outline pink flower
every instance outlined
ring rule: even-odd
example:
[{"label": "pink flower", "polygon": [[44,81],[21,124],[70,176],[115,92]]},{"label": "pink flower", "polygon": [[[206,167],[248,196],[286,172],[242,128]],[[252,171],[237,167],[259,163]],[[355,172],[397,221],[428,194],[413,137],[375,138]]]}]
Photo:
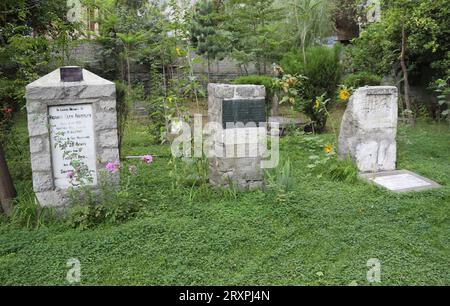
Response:
[{"label": "pink flower", "polygon": [[75,174],[75,172],[73,171],[69,171],[67,174],[67,178],[72,179],[74,178]]},{"label": "pink flower", "polygon": [[121,162],[117,161],[113,163],[108,163],[106,166],[107,171],[111,173],[116,173],[120,168],[120,163]]},{"label": "pink flower", "polygon": [[13,112],[12,108],[4,108],[3,111],[4,113],[9,114]]},{"label": "pink flower", "polygon": [[142,161],[145,163],[150,164],[153,162],[153,156],[151,155],[147,155],[142,157]]}]

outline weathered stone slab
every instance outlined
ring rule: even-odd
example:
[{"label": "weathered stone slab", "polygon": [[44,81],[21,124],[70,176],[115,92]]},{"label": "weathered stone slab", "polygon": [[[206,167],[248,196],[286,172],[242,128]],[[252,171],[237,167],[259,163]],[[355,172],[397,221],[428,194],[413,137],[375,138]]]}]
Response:
[{"label": "weathered stone slab", "polygon": [[29,137],[34,190],[40,205],[54,207],[61,209],[66,205],[68,189],[78,187],[80,182],[71,175],[82,169],[87,169],[89,179],[81,183],[84,185],[91,186],[95,189],[101,178],[99,174],[100,169],[104,169],[106,163],[119,160],[115,92],[115,84],[103,79],[84,69],[81,72],[83,76],[82,81],[62,82],[60,68],[30,84],[26,88]]},{"label": "weathered stone slab", "polygon": [[359,88],[351,97],[346,111],[343,117],[339,139],[339,157],[343,159],[350,157],[356,162],[358,169],[362,172],[370,172],[391,171],[396,169],[396,156],[397,152],[396,141],[398,113],[398,91],[396,87],[388,86],[378,86],[376,87],[367,87]]},{"label": "weathered stone slab", "polygon": [[383,172],[367,174],[362,174],[359,176],[363,179],[382,187],[394,192],[401,193],[416,191],[416,192],[428,190],[442,187],[442,186],[433,181],[416,174],[410,171],[404,170],[399,171],[395,171]]}]

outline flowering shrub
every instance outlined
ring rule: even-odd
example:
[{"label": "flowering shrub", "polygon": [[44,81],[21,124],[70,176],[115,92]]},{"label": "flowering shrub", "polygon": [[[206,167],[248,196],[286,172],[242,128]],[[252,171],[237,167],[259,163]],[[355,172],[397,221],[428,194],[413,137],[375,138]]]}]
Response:
[{"label": "flowering shrub", "polygon": [[308,115],[308,116],[313,122],[314,127],[315,131],[320,132],[324,130],[329,116],[328,110],[328,106],[332,100],[326,98],[326,94],[324,94],[315,98],[315,100],[308,101],[304,101],[300,106],[301,111]]},{"label": "flowering shrub", "polygon": [[[132,164],[126,167],[118,161],[110,162],[106,164],[104,171],[100,172],[101,178],[99,182],[98,190],[94,190],[88,186],[82,186],[70,189],[69,199],[71,208],[69,213],[68,222],[71,226],[83,229],[90,228],[104,222],[119,223],[134,217],[139,211],[142,204],[139,195],[137,180],[139,180],[139,174],[145,172],[154,159],[152,155],[145,155],[140,158],[141,163],[136,165]],[[120,187],[115,179],[115,174],[120,174],[122,178]]]},{"label": "flowering shrub", "polygon": [[5,136],[7,131],[9,131],[9,130],[12,125],[13,109],[7,106],[4,107],[4,108],[0,110],[0,131],[2,131],[0,137],[0,141],[2,141],[2,137],[4,137]]},{"label": "flowering shrub", "polygon": [[309,165],[306,167],[311,171],[309,175],[315,174],[319,178],[327,176],[334,180],[350,182],[355,182],[358,177],[358,171],[352,160],[339,160],[337,154],[335,145],[328,143],[322,138],[314,136],[312,137],[305,137],[301,138],[301,144],[308,149],[311,154],[309,157]]}]

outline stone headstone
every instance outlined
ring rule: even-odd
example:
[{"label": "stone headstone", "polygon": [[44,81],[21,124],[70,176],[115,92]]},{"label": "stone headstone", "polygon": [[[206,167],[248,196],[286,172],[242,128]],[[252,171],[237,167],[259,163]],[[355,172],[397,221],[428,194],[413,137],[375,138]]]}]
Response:
[{"label": "stone headstone", "polygon": [[380,86],[378,87],[365,87],[357,89],[350,99],[347,109],[343,117],[339,139],[339,157],[343,159],[350,157],[355,161],[358,168],[361,172],[370,172],[391,171],[396,169],[396,156],[397,152],[396,141],[398,113],[398,91],[396,87],[388,86]]},{"label": "stone headstone", "polygon": [[209,172],[211,184],[217,186],[228,186],[232,185],[241,190],[262,188],[264,184],[264,175],[261,163],[266,153],[266,138],[267,132],[265,100],[265,86],[241,85],[209,84],[208,89],[208,110],[209,124],[213,123],[217,128],[214,134],[212,147],[216,148],[214,156],[209,158]]},{"label": "stone headstone", "polygon": [[70,187],[89,186],[96,187],[101,179],[99,172],[109,162],[115,162],[119,159],[115,84],[100,77],[84,69],[76,67],[66,67],[56,70],[30,84],[26,88],[28,123],[34,191],[40,205],[63,208],[67,202],[67,191]]}]

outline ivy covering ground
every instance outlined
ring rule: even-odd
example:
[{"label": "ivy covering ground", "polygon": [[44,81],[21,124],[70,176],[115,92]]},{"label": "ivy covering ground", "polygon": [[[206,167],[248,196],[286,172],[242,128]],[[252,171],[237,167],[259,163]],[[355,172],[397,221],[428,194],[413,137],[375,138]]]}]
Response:
[{"label": "ivy covering ground", "polygon": [[[450,128],[446,125],[421,123],[415,130],[403,127],[399,131],[399,168],[411,170],[435,180],[446,187],[421,193],[395,194],[361,182],[351,184],[307,174],[309,150],[301,146],[300,136],[285,138],[282,142],[282,152],[291,160],[294,184],[292,191],[282,196],[275,190],[239,194],[206,188],[172,188],[169,147],[151,145],[144,127],[132,126],[126,138],[125,153],[131,155],[153,153],[155,160],[151,167],[142,168],[129,201],[137,201],[144,207],[134,219],[119,225],[104,224],[87,230],[74,229],[58,222],[32,230],[0,221],[0,285],[66,285],[67,259],[78,258],[81,263],[82,285],[120,285],[344,285],[353,284],[366,285],[367,260],[378,257],[382,265],[382,285],[449,285],[450,255]],[[15,128],[18,143],[23,145],[22,152],[26,152],[26,123],[22,119]],[[22,172],[24,179],[17,182],[22,197],[31,189],[31,183]],[[10,168],[28,168],[16,158]],[[327,142],[333,135],[326,134],[322,136]]]}]

